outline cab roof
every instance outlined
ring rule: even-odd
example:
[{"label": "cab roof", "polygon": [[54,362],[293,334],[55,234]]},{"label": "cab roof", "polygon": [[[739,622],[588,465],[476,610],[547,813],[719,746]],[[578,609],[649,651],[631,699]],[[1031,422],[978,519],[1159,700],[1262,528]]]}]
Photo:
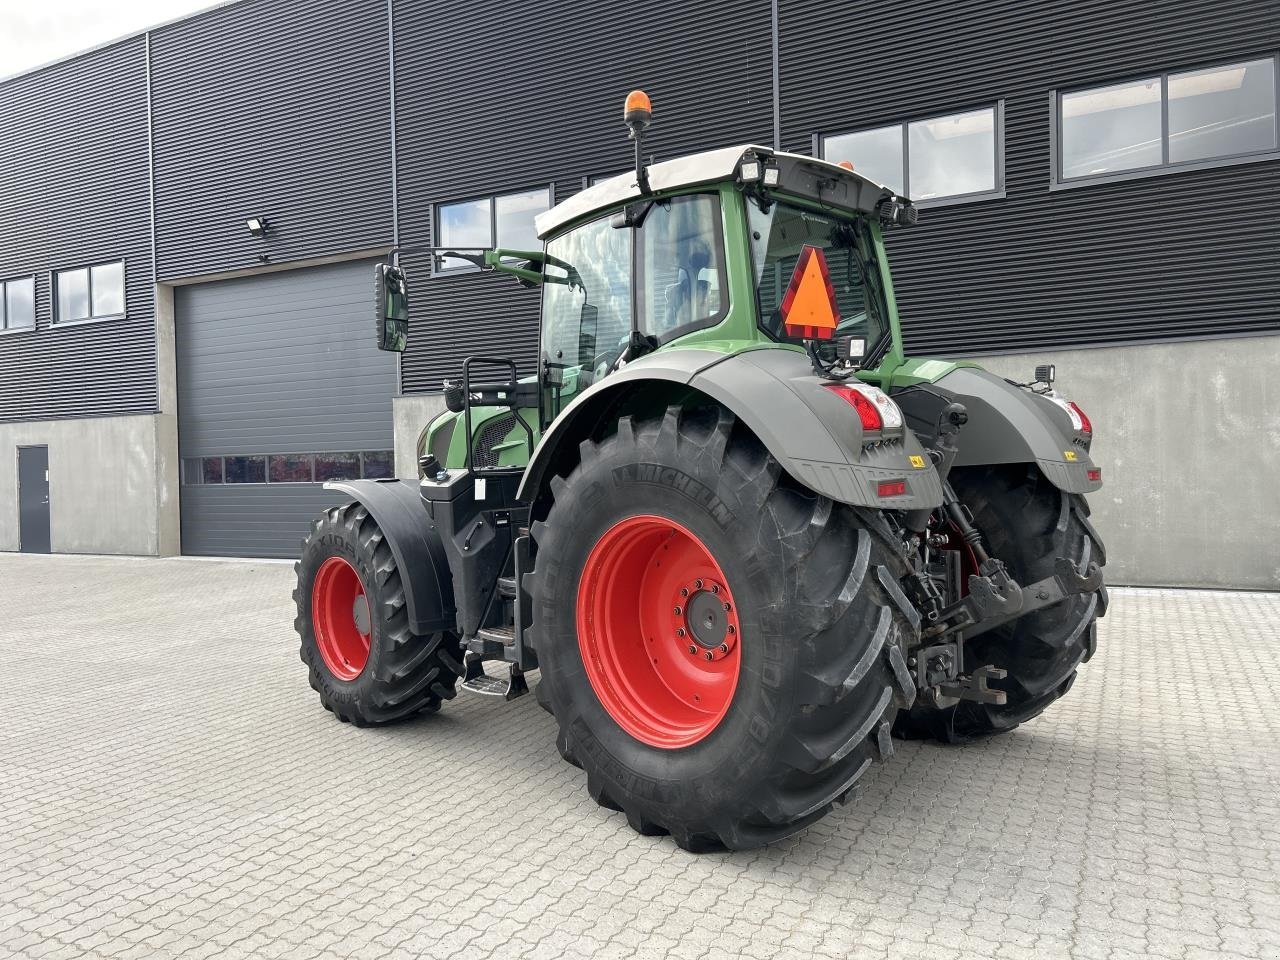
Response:
[{"label": "cab roof", "polygon": [[[752,153],[762,161],[774,159],[787,168],[801,168],[812,174],[816,173],[848,188],[839,192],[862,200],[852,207],[870,212],[880,199],[895,196],[889,189],[845,167],[806,155],[779,151],[757,145],[745,144],[692,154],[650,165],[648,175],[651,193],[660,193],[733,179],[745,154]],[[596,211],[613,208],[642,196],[634,170],[599,182],[537,216],[535,224],[539,238],[544,240],[565,226]]]}]

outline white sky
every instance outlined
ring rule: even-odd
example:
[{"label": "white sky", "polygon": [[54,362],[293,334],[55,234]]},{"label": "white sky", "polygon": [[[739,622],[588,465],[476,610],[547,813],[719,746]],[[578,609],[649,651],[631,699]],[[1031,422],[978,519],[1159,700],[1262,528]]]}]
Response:
[{"label": "white sky", "polygon": [[215,5],[218,0],[0,0],[0,77],[8,76],[146,28],[157,23]]}]

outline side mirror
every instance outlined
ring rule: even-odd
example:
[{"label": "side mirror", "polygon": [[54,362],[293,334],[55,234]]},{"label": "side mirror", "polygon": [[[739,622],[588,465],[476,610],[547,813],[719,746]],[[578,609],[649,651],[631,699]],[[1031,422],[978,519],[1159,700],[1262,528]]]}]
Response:
[{"label": "side mirror", "polygon": [[378,346],[380,350],[403,353],[406,347],[408,327],[408,302],[406,277],[402,270],[387,263],[378,263],[375,269],[375,305]]}]

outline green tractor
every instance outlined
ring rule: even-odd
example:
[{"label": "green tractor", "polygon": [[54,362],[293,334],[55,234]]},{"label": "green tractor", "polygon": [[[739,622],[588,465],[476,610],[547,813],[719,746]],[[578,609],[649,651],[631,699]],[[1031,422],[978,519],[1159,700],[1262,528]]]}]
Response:
[{"label": "green tractor", "polygon": [[[669,834],[686,850],[756,847],[794,833],[849,800],[870,764],[890,757],[896,737],[965,742],[1011,730],[1064,694],[1096,647],[1096,619],[1105,613],[1104,553],[1083,495],[1100,487],[1086,414],[1054,391],[1051,366],[1019,385],[969,363],[905,357],[882,231],[915,223],[912,202],[843,165],[757,146],[720,149],[646,166],[639,147],[652,112],[639,91],[625,105],[636,157],[635,172],[593,185],[537,218],[543,250],[438,251],[541,289],[540,364],[528,377],[508,358],[469,357],[419,441],[419,480],[330,482],[351,500],[319,517],[302,549],[295,595],[302,658],[324,706],[345,722],[377,725],[436,710],[459,688],[508,700],[525,693],[534,669],[538,702],[556,718],[560,755],[585,771],[588,793],[643,834]],[[397,266],[379,264],[376,279],[379,346],[403,351],[409,322],[406,279]]]}]

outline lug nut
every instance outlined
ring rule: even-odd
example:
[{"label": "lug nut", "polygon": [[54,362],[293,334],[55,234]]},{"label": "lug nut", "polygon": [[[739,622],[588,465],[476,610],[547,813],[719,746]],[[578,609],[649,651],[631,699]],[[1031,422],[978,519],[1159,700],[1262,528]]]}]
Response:
[{"label": "lug nut", "polygon": [[686,635],[686,631],[683,627],[679,627],[676,631],[676,636],[682,638]]},{"label": "lug nut", "polygon": [[697,650],[696,645],[690,645],[688,648],[688,652],[691,654],[696,654]]},{"label": "lug nut", "polygon": [[697,579],[694,584],[695,588],[701,590],[703,587],[703,579]]},{"label": "lug nut", "polygon": [[689,595],[689,590],[686,588],[682,588],[680,592],[682,598],[687,598]]},{"label": "lug nut", "polygon": [[714,594],[718,594],[720,590],[719,585],[713,584],[710,591]]},{"label": "lug nut", "polygon": [[722,643],[719,648],[722,653],[727,653],[729,649],[727,644]]},{"label": "lug nut", "polygon": [[678,616],[682,613],[682,608],[679,606],[674,606],[674,614]]},{"label": "lug nut", "polygon": [[727,625],[727,632],[730,634],[736,634],[736,627],[732,624]]},{"label": "lug nut", "polygon": [[709,651],[704,654],[705,660],[709,661],[713,660],[713,654]]},{"label": "lug nut", "polygon": [[730,612],[732,608],[730,603],[726,602],[723,605],[725,612]]}]

